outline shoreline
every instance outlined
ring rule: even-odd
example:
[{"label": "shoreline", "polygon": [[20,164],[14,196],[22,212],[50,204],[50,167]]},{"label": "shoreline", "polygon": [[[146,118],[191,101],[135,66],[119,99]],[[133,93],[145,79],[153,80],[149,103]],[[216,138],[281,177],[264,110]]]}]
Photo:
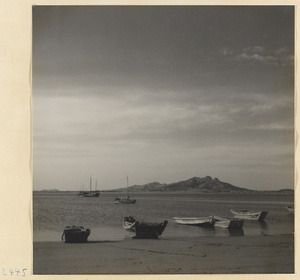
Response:
[{"label": "shoreline", "polygon": [[164,239],[163,235],[159,240],[147,239],[137,239],[129,238],[122,240],[113,240],[91,241],[81,244],[73,244],[54,241],[33,242],[33,274],[150,274],[224,274],[281,273],[290,274],[295,273],[294,266],[294,234],[268,235],[262,234],[258,236],[209,236],[194,238],[172,238]]}]

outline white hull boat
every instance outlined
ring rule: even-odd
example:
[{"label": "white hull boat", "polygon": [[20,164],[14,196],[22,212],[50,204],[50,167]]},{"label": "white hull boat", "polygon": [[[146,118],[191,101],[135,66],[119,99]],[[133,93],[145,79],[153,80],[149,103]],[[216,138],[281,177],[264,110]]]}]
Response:
[{"label": "white hull boat", "polygon": [[248,210],[244,210],[238,211],[230,210],[234,215],[235,218],[239,219],[250,220],[254,220],[263,221],[266,216],[267,216],[268,212],[269,211],[253,212],[249,212]]},{"label": "white hull boat", "polygon": [[174,219],[176,223],[184,225],[189,225],[205,227],[213,227],[215,223],[215,220],[213,216],[208,216],[210,217],[176,217],[172,218]]},{"label": "white hull boat", "polygon": [[217,227],[231,229],[238,229],[243,227],[244,221],[245,220],[239,219],[230,219],[222,217],[216,216],[214,216],[215,222],[214,226]]},{"label": "white hull boat", "polygon": [[294,207],[290,206],[286,206],[287,211],[291,214],[294,214]]}]

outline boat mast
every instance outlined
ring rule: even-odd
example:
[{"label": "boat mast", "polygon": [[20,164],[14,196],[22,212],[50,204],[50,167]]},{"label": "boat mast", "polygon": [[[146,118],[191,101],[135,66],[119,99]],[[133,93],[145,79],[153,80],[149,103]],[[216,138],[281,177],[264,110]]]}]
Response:
[{"label": "boat mast", "polygon": [[96,179],[95,190],[97,190],[97,181]]},{"label": "boat mast", "polygon": [[92,184],[92,180],[90,175],[90,191],[91,193]]},{"label": "boat mast", "polygon": [[127,195],[129,198],[129,189],[128,176],[127,177]]}]

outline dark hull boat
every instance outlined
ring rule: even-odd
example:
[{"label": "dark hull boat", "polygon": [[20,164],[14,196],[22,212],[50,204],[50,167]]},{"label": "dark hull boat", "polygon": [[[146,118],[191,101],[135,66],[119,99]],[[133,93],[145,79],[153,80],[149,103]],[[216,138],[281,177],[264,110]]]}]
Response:
[{"label": "dark hull boat", "polygon": [[127,197],[125,198],[121,198],[117,197],[115,200],[115,203],[118,204],[134,204],[136,202],[136,198],[135,200],[132,196],[129,195],[129,190],[128,175],[127,177]]},{"label": "dark hull boat", "polygon": [[93,192],[92,187],[92,179],[90,176],[90,191],[88,192],[84,192],[83,195],[85,197],[99,197],[100,193],[99,189],[98,191],[97,188],[97,179],[96,182],[95,189]]},{"label": "dark hull boat", "polygon": [[82,196],[87,197],[99,197],[100,193],[100,191],[92,191],[87,193],[86,193]]},{"label": "dark hull boat", "polygon": [[164,222],[160,223],[155,223],[141,222],[130,216],[131,217],[125,217],[123,221],[123,228],[129,231],[135,232],[135,234],[134,238],[149,238],[156,239],[162,234],[166,227],[168,223],[167,219]]},{"label": "dark hull boat", "polygon": [[117,197],[115,200],[115,203],[120,204],[134,204],[136,202],[136,198],[135,200],[134,198],[129,196],[130,197],[125,198],[121,198]]},{"label": "dark hull boat", "polygon": [[65,238],[65,243],[86,243],[89,235],[90,235],[90,229],[84,229],[84,227],[80,226],[75,226],[73,225],[72,227],[70,226],[65,227],[65,228],[62,235],[62,242]]}]

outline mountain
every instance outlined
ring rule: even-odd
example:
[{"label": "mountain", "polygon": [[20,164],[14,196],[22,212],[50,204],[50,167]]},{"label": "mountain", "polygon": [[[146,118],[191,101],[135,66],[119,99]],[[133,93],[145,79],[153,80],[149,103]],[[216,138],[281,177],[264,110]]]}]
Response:
[{"label": "mountain", "polygon": [[41,192],[59,192],[59,190],[57,189],[45,189],[41,190]]},{"label": "mountain", "polygon": [[[224,193],[235,192],[254,192],[250,190],[245,188],[240,188],[232,185],[228,183],[223,182],[216,178],[213,179],[209,176],[203,177],[205,178],[194,177],[187,180],[169,184],[161,184],[158,182],[149,183],[144,185],[134,185],[129,187],[129,191],[132,192],[144,191],[149,192],[154,191],[169,192],[169,191],[191,192],[220,193],[220,192]],[[121,188],[120,189],[116,189],[113,191],[126,191],[126,188]]]}]

